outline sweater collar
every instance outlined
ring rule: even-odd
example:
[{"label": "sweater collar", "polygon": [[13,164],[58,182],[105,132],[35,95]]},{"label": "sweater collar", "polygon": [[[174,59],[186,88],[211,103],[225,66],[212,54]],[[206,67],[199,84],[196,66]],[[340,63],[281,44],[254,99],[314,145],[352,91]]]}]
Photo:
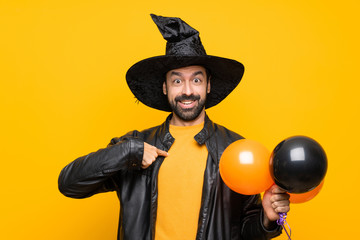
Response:
[{"label": "sweater collar", "polygon": [[[195,134],[194,138],[198,144],[203,145],[206,141],[214,132],[214,126],[213,122],[209,119],[208,115],[205,112],[204,126],[200,132],[196,135]],[[162,125],[159,134],[162,141],[162,142],[167,149],[169,149],[173,143],[175,139],[173,137],[170,133],[169,130],[170,119],[172,118],[173,114],[172,112],[166,119],[166,120]]]}]

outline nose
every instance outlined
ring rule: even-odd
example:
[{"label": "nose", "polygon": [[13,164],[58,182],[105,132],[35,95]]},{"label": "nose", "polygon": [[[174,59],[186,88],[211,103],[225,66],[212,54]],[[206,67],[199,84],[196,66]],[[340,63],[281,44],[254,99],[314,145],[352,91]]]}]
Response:
[{"label": "nose", "polygon": [[193,93],[193,91],[190,81],[185,81],[185,82],[183,86],[182,93],[188,96],[192,95]]}]

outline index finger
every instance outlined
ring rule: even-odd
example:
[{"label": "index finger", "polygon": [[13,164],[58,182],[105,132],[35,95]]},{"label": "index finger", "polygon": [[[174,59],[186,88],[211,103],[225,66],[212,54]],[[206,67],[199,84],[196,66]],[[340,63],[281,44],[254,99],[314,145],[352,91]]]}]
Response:
[{"label": "index finger", "polygon": [[161,150],[157,148],[157,150],[156,151],[159,156],[162,156],[167,157],[168,155],[169,154],[165,151]]}]

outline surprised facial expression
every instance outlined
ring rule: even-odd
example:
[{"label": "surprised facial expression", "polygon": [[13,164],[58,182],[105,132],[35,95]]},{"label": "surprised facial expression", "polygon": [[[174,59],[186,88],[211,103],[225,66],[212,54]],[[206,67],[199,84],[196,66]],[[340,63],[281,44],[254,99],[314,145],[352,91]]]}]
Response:
[{"label": "surprised facial expression", "polygon": [[183,121],[192,121],[199,117],[199,115],[205,111],[206,94],[210,92],[210,82],[207,78],[207,74],[205,68],[201,66],[189,66],[169,71],[166,75],[166,81],[163,85],[163,92],[167,95],[169,103],[174,113],[177,117]]}]

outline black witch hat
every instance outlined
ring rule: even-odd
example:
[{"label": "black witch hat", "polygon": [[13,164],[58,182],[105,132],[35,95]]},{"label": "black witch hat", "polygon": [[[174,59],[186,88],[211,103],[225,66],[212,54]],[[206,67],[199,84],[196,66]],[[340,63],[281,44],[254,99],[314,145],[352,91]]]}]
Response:
[{"label": "black witch hat", "polygon": [[239,83],[244,73],[244,67],[240,62],[230,59],[207,55],[199,36],[199,32],[191,27],[179,18],[164,17],[151,14],[152,19],[158,27],[163,36],[167,41],[165,55],[148,58],[136,63],[127,71],[126,78],[128,86],[138,100],[150,107],[165,111],[172,111],[168,102],[167,97],[163,94],[162,87],[167,72],[171,70],[193,65],[197,65],[202,66],[209,70],[211,77],[211,90],[207,97],[205,108],[209,108],[221,102]]}]

